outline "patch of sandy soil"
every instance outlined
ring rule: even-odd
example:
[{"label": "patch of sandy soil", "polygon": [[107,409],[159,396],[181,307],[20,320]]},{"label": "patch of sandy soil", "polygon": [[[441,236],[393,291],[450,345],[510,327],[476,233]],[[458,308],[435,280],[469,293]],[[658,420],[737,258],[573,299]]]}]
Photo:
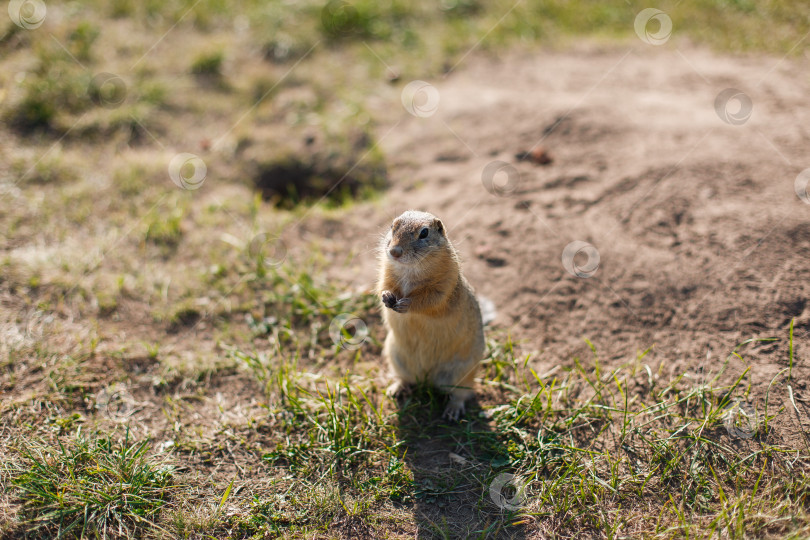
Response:
[{"label": "patch of sandy soil", "polygon": [[[806,445],[798,426],[810,427],[805,359],[810,321],[810,205],[797,194],[797,176],[810,165],[810,112],[805,103],[810,90],[805,61],[763,57],[723,57],[702,49],[640,48],[602,50],[588,47],[568,52],[541,52],[470,61],[445,78],[429,82],[440,100],[434,114],[428,93],[416,98],[424,118],[403,110],[380,129],[381,143],[389,160],[392,184],[380,204],[358,206],[350,222],[323,224],[336,250],[353,255],[335,274],[357,287],[370,287],[375,277],[374,249],[378,234],[392,218],[408,208],[424,209],[442,217],[464,260],[465,273],[480,293],[495,301],[499,314],[493,327],[508,330],[526,351],[537,351],[537,372],[591,354],[583,337],[594,343],[603,362],[614,368],[653,346],[643,361],[668,376],[685,371],[696,377],[713,377],[736,345],[749,338],[779,337],[781,341],[746,345],[738,351],[743,358],[731,357],[724,376],[735,378],[750,366],[746,381],[759,396],[789,362],[788,327],[795,317],[794,407],[780,377],[773,388],[791,413],[775,424],[777,437],[794,448]],[[554,160],[542,166],[516,158],[516,154],[542,146]],[[715,104],[719,94],[731,87],[746,95],[752,107],[748,118],[745,99]],[[572,241],[592,245],[571,258],[563,255]],[[487,174],[499,169],[487,186]]]}]

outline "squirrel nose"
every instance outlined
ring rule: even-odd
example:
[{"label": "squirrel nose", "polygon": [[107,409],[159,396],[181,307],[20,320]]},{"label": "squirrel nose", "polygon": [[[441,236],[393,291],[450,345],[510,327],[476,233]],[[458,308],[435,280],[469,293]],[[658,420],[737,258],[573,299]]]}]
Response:
[{"label": "squirrel nose", "polygon": [[389,252],[392,257],[396,259],[400,258],[401,257],[403,253],[403,249],[399,246],[395,246],[391,248],[390,248]]}]

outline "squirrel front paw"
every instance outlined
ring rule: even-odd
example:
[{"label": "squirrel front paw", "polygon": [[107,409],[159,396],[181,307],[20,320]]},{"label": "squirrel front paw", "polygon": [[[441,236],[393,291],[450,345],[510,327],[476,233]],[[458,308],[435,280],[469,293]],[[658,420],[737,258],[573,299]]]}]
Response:
[{"label": "squirrel front paw", "polygon": [[411,305],[411,298],[402,298],[398,300],[392,309],[399,313],[406,313]]},{"label": "squirrel front paw", "polygon": [[396,296],[392,292],[385,290],[387,291],[383,291],[381,296],[383,304],[387,307],[393,309],[397,302]]},{"label": "squirrel front paw", "polygon": [[389,291],[384,291],[382,294],[382,301],[385,306],[399,313],[403,313],[407,312],[411,304],[411,298],[405,298],[397,299],[393,293]]}]

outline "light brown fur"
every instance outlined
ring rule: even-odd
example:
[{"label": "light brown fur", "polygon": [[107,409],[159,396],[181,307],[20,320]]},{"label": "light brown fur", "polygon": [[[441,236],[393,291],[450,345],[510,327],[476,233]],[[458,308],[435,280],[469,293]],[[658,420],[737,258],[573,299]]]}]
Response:
[{"label": "light brown fur", "polygon": [[[461,273],[458,256],[440,220],[429,213],[409,211],[396,218],[382,243],[379,291],[383,304],[383,316],[388,332],[383,352],[397,379],[389,391],[396,393],[419,380],[426,380],[451,395],[445,416],[455,421],[464,411],[465,403],[473,394],[474,379],[484,353],[483,326],[478,302],[473,289]],[[418,238],[425,228],[430,229],[424,239]],[[392,250],[402,254],[394,258]]]}]

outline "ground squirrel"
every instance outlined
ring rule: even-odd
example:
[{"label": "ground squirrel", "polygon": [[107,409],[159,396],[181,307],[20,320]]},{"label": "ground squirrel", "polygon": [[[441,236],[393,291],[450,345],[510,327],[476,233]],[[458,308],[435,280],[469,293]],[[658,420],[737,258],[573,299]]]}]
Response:
[{"label": "ground squirrel", "polygon": [[457,253],[447,236],[443,223],[434,215],[418,211],[407,211],[394,220],[382,243],[379,291],[382,300],[384,320],[388,331],[383,351],[397,379],[389,388],[389,394],[396,395],[418,380],[425,380],[451,395],[443,417],[456,421],[464,412],[465,401],[473,395],[474,378],[484,354],[485,345],[481,312],[473,289],[462,274]]}]

